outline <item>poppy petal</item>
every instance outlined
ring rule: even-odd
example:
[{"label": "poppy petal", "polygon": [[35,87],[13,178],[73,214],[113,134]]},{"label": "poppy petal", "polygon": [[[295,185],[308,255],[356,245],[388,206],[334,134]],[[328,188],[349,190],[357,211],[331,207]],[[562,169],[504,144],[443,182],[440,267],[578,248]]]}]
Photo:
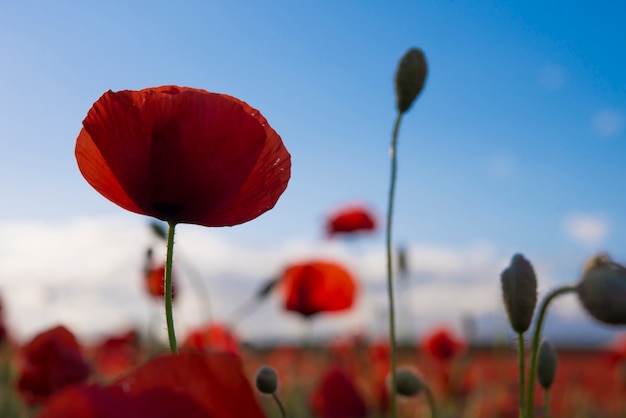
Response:
[{"label": "poppy petal", "polygon": [[[92,107],[83,123],[84,128],[77,140],[76,156],[81,173],[92,186],[104,196],[125,209],[171,222],[193,223],[209,226],[222,226],[239,224],[254,218],[273,207],[286,187],[290,173],[290,157],[280,138],[258,111],[234,97],[186,87],[164,86],[135,91],[106,92]],[[90,156],[94,147],[100,155]]]}]

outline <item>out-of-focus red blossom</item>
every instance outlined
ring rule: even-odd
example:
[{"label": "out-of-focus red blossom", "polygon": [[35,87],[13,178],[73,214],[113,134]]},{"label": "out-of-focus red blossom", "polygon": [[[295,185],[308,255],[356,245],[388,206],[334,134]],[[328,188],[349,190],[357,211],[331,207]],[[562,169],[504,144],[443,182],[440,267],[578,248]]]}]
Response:
[{"label": "out-of-focus red blossom", "polygon": [[65,387],[83,382],[90,376],[90,369],[82,353],[81,348],[73,334],[63,326],[58,326],[39,334],[21,348],[20,353],[21,366],[17,384],[17,391],[28,405],[34,405],[44,402],[52,395]]},{"label": "out-of-focus red blossom", "polygon": [[83,127],[77,139],[75,153],[79,169],[86,180],[103,196],[125,209],[173,223],[188,223],[209,226],[230,226],[243,223],[255,218],[272,208],[287,186],[290,176],[291,158],[280,137],[270,126],[260,112],[237,98],[193,88],[169,85],[134,91],[105,92],[93,105],[83,122]]},{"label": "out-of-focus red blossom", "polygon": [[359,392],[353,380],[348,374],[338,367],[332,367],[324,373],[319,384],[314,390],[311,396],[311,406],[316,415],[320,418],[361,418],[366,416],[368,412],[365,401]]},{"label": "out-of-focus red blossom", "polygon": [[4,313],[4,304],[1,298],[0,301],[0,345],[4,344],[8,339],[8,334],[6,326],[5,318]]},{"label": "out-of-focus red blossom", "polygon": [[235,354],[239,354],[239,343],[237,338],[233,332],[227,327],[221,324],[212,322],[205,327],[191,331],[182,344],[181,349],[207,351],[220,351],[229,352]]},{"label": "out-of-focus red blossom", "polygon": [[454,335],[448,328],[442,327],[434,329],[422,337],[421,344],[421,349],[439,361],[445,362],[450,360],[465,350],[465,343],[459,338]]},{"label": "out-of-focus red blossom", "polygon": [[257,402],[256,397],[243,371],[242,363],[238,357],[228,353],[212,353],[186,352],[175,355],[164,355],[153,359],[124,377],[105,387],[90,385],[70,388],[52,398],[38,418],[167,418],[175,417],[196,418],[230,418],[234,417],[263,418],[264,416]]},{"label": "out-of-focus red blossom", "polygon": [[[155,299],[162,300],[165,294],[165,284],[164,280],[165,274],[165,264],[163,263],[146,269],[144,279],[145,287],[148,294]],[[176,275],[172,271],[172,298],[174,299],[176,295]]]},{"label": "out-of-focus red blossom", "polygon": [[614,367],[626,359],[626,333],[619,335],[608,344],[606,348],[606,356],[608,360]]},{"label": "out-of-focus red blossom", "polygon": [[332,213],[327,220],[326,231],[330,237],[340,234],[351,234],[361,232],[371,232],[376,230],[377,224],[375,217],[369,209],[362,205],[353,204],[348,206],[341,207]]},{"label": "out-of-focus red blossom", "polygon": [[368,354],[370,378],[369,380],[371,393],[372,392],[378,408],[381,412],[385,412],[389,410],[390,396],[387,381],[391,368],[390,365],[390,345],[388,340],[379,340],[374,342],[370,345]]},{"label": "out-of-focus red blossom", "polygon": [[315,260],[306,262],[293,264],[286,268],[280,279],[284,290],[285,309],[296,312],[306,317],[322,312],[329,312],[346,310],[352,307],[355,299],[356,289],[356,282],[351,273],[339,264],[326,261]]},{"label": "out-of-focus red blossom", "polygon": [[136,331],[132,330],[117,336],[109,337],[97,344],[93,350],[93,361],[95,369],[95,373],[101,378],[108,380],[117,377],[126,372],[136,365],[139,362],[140,354],[138,335]]}]

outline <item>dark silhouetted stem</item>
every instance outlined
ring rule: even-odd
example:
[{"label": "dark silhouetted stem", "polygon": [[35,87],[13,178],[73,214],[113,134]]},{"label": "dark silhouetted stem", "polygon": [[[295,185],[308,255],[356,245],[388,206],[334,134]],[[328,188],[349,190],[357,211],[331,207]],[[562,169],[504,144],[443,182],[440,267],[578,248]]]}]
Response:
[{"label": "dark silhouetted stem", "polygon": [[576,291],[576,286],[572,285],[564,285],[553,290],[545,296],[541,303],[534,331],[531,349],[531,359],[529,373],[529,377],[527,382],[525,414],[526,418],[534,418],[534,387],[537,365],[537,360],[542,328],[548,306],[554,298],[563,294]]},{"label": "dark silhouetted stem", "polygon": [[523,333],[518,333],[518,350],[519,372],[519,407],[520,411],[519,414],[520,418],[524,418],[524,403],[525,395],[524,397],[525,381],[525,349]]},{"label": "dark silhouetted stem", "polygon": [[174,327],[172,303],[173,300],[172,295],[172,275],[173,255],[174,243],[175,223],[169,223],[167,242],[167,250],[165,276],[165,310],[170,351],[175,354],[178,352]]},{"label": "dark silhouetted stem", "polygon": [[282,418],[286,418],[286,412],[282,403],[278,397],[274,392],[272,395],[272,396],[275,401],[277,404],[281,412],[281,416]]},{"label": "dark silhouetted stem", "polygon": [[424,389],[428,404],[431,411],[431,418],[436,418],[438,417],[436,405],[432,392],[428,386],[424,386],[426,387]]},{"label": "dark silhouetted stem", "polygon": [[550,405],[549,407],[550,401],[550,390],[548,389],[544,389],[544,418],[550,418]]},{"label": "dark silhouetted stem", "polygon": [[396,150],[398,133],[402,115],[399,111],[394,126],[392,140],[390,151],[391,161],[391,172],[388,202],[386,233],[387,278],[387,285],[389,309],[389,322],[391,377],[390,382],[390,409],[392,418],[396,418],[397,414],[396,399],[396,341],[393,278],[392,237],[391,239],[392,225],[392,220],[397,171],[397,159]]}]

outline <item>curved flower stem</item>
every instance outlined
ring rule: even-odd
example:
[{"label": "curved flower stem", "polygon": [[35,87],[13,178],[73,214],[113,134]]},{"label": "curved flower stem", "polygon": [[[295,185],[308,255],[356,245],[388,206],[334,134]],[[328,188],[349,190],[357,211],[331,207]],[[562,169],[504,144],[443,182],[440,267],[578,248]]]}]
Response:
[{"label": "curved flower stem", "polygon": [[520,410],[519,414],[520,418],[524,418],[524,405],[525,373],[525,351],[524,338],[523,333],[519,332],[518,335],[518,350],[519,372],[519,406]]},{"label": "curved flower stem", "polygon": [[173,260],[174,238],[175,228],[176,224],[170,221],[169,224],[167,242],[167,250],[165,274],[165,310],[170,351],[175,354],[178,352],[174,326],[172,303],[172,270]]},{"label": "curved flower stem", "polygon": [[527,380],[526,401],[525,414],[526,418],[534,418],[534,386],[536,373],[538,352],[542,328],[548,306],[554,298],[560,295],[571,292],[576,291],[576,285],[564,285],[553,290],[545,296],[541,303],[539,313],[535,327],[533,337],[531,349],[531,358],[528,381]]},{"label": "curved flower stem", "polygon": [[431,391],[429,386],[425,386],[424,389],[428,404],[431,411],[431,418],[437,418],[438,416],[436,405],[432,391]]},{"label": "curved flower stem", "polygon": [[287,418],[286,412],[282,403],[276,394],[277,393],[273,393],[272,396],[279,408],[281,413],[281,417],[283,418]]},{"label": "curved flower stem", "polygon": [[395,319],[393,281],[393,269],[392,246],[391,232],[395,190],[397,173],[397,158],[396,153],[397,141],[397,137],[402,116],[402,112],[399,112],[394,125],[392,140],[390,151],[391,161],[391,174],[388,201],[387,221],[386,230],[386,246],[387,268],[387,286],[389,309],[389,323],[391,376],[390,383],[390,409],[392,418],[397,417],[396,406],[396,342]]}]

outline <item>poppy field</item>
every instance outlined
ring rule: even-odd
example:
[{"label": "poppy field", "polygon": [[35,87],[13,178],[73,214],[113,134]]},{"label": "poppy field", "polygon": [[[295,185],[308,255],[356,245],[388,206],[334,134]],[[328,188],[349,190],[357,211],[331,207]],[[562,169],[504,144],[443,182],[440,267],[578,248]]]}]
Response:
[{"label": "poppy field", "polygon": [[[224,326],[214,324],[191,333],[181,347],[182,361],[174,363],[163,345],[154,345],[134,331],[123,332],[90,344],[80,344],[67,328],[58,327],[41,334],[24,346],[18,347],[5,338],[2,349],[0,414],[5,417],[63,416],[70,407],[86,416],[176,416],[183,411],[191,416],[280,416],[280,408],[272,398],[254,388],[255,377],[262,366],[269,365],[277,372],[277,396],[281,401],[287,416],[310,417],[386,417],[389,411],[388,375],[389,371],[389,344],[385,341],[370,341],[359,335],[339,337],[322,345],[255,346],[242,343]],[[488,346],[471,345],[450,330],[442,327],[432,330],[414,345],[398,347],[399,367],[412,370],[429,383],[441,417],[518,417],[517,372],[515,351],[511,344]],[[626,384],[626,342],[603,349],[558,348],[558,371],[551,396],[551,417],[621,417],[626,413],[623,395]],[[425,396],[399,397],[398,416],[430,416]],[[130,379],[143,379],[132,402],[125,400],[121,389]],[[197,412],[190,399],[205,399]],[[171,396],[168,392],[189,391],[191,396]],[[536,396],[537,406],[542,404],[545,396],[538,390]],[[159,358],[147,367],[141,367],[151,358]],[[160,393],[168,400],[159,405]],[[210,410],[212,415],[203,415],[202,408]],[[107,410],[115,402],[117,412]],[[75,408],[77,404],[84,403],[81,410]],[[206,397],[203,393],[220,394]],[[543,416],[540,407],[536,416]],[[213,376],[210,382],[204,374]]]},{"label": "poppy field", "polygon": [[[555,345],[543,337],[543,325],[552,302],[565,294],[575,295],[585,313],[596,321],[613,326],[626,325],[626,268],[603,252],[588,259],[576,282],[555,288],[538,298],[538,281],[532,261],[517,252],[493,282],[501,288],[502,303],[514,338],[506,343],[480,343],[443,326],[428,330],[412,343],[397,343],[395,286],[411,264],[405,252],[394,243],[393,234],[400,129],[426,85],[429,68],[422,49],[410,48],[399,60],[394,77],[396,117],[391,135],[389,191],[385,219],[378,219],[364,206],[346,205],[330,215],[324,228],[326,236],[357,235],[384,228],[388,333],[382,340],[347,333],[328,340],[304,340],[297,344],[256,345],[242,340],[228,325],[213,321],[190,331],[178,331],[173,304],[177,298],[176,253],[176,226],[187,223],[199,228],[233,226],[252,221],[274,207],[290,184],[292,161],[286,143],[261,112],[239,98],[195,88],[170,85],[104,93],[87,112],[75,145],[75,158],[81,175],[100,195],[123,209],[152,219],[151,228],[165,248],[165,261],[156,258],[151,247],[145,252],[144,271],[145,293],[164,307],[167,342],[132,329],[89,342],[82,341],[61,323],[18,345],[12,340],[10,328],[2,327],[0,416],[10,418],[118,418],[169,418],[286,417],[310,418],[445,417],[455,418],[626,417],[626,343],[590,350]],[[358,279],[345,265],[328,259],[314,258],[294,261],[260,287],[241,315],[271,295],[279,295],[284,310],[310,324],[320,315],[351,311],[357,297]]]}]

